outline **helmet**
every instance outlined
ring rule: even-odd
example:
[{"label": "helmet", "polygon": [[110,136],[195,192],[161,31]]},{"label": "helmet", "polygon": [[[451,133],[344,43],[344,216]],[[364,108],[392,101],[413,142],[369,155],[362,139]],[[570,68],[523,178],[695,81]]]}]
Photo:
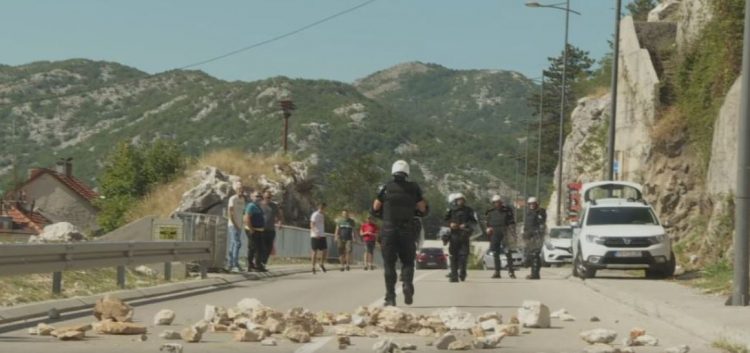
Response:
[{"label": "helmet", "polygon": [[491,199],[491,202],[502,202],[502,199],[500,195],[493,195]]},{"label": "helmet", "polygon": [[410,173],[410,169],[409,165],[406,161],[402,160],[397,160],[399,161],[394,162],[392,166],[392,175],[396,175],[397,174],[402,173],[408,176]]},{"label": "helmet", "polygon": [[461,193],[453,193],[449,195],[449,203],[452,203],[459,199],[465,199],[465,196]]},{"label": "helmet", "polygon": [[527,203],[531,204],[532,203],[538,203],[538,201],[536,197],[530,197],[527,201]]}]

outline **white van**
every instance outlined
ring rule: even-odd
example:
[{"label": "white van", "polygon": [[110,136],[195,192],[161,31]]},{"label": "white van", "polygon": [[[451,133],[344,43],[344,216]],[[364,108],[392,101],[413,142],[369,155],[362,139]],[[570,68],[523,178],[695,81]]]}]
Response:
[{"label": "white van", "polygon": [[573,225],[574,233],[572,241],[573,259],[573,275],[582,278],[593,278],[599,269],[645,269],[647,277],[662,278],[673,276],[675,268],[675,258],[672,251],[671,242],[653,209],[642,197],[642,186],[638,183],[610,181],[604,181],[584,184],[582,188],[583,209],[578,223]]}]

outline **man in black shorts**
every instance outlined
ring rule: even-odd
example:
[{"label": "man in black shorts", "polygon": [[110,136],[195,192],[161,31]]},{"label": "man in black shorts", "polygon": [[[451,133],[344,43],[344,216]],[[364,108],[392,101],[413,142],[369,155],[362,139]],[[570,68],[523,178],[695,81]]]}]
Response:
[{"label": "man in black shorts", "polygon": [[316,272],[316,264],[319,253],[321,258],[319,268],[326,273],[326,269],[324,265],[326,261],[327,251],[327,241],[324,228],[325,222],[325,218],[324,213],[326,205],[325,203],[320,203],[317,210],[312,215],[310,219],[311,252],[312,264],[312,271],[314,275]]}]

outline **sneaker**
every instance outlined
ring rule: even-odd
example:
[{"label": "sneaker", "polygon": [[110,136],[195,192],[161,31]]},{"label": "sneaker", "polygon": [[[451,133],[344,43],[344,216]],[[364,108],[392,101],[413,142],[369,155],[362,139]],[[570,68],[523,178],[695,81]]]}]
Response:
[{"label": "sneaker", "polygon": [[458,278],[454,277],[450,277],[449,282],[454,283],[455,283],[459,282]]},{"label": "sneaker", "polygon": [[413,287],[408,286],[404,286],[403,292],[404,296],[404,302],[406,305],[410,305],[413,303],[414,289]]}]

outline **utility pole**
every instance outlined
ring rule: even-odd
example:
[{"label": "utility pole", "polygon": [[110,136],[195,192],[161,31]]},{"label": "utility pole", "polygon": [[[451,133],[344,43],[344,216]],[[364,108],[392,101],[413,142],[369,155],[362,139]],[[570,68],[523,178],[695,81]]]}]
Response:
[{"label": "utility pole", "polygon": [[558,226],[562,224],[562,200],[564,191],[563,182],[563,154],[564,132],[564,127],[566,103],[568,51],[568,38],[569,26],[570,4],[570,0],[566,0],[565,28],[565,34],[563,60],[562,81],[561,93],[559,130],[558,153],[558,162],[559,170],[557,184],[558,190],[556,223]]},{"label": "utility pole", "polygon": [[745,1],[745,13],[742,71],[741,76],[741,98],[738,135],[738,173],[735,205],[734,266],[733,288],[731,300],[731,306],[745,306],[749,304],[749,280],[750,262],[748,257],[750,232],[750,223],[748,219],[750,212],[750,89],[750,1]]},{"label": "utility pole", "polygon": [[615,158],[616,117],[617,105],[619,53],[620,25],[621,11],[621,0],[616,0],[615,23],[615,31],[613,60],[611,86],[611,107],[609,133],[608,156],[609,163],[608,166],[608,180],[614,180]]},{"label": "utility pole", "polygon": [[289,119],[292,115],[292,111],[297,109],[292,100],[286,99],[280,101],[280,105],[282,110],[284,122],[282,139],[283,143],[283,149],[285,155],[288,151],[288,141]]},{"label": "utility pole", "polygon": [[540,101],[538,131],[537,169],[536,174],[536,181],[535,196],[540,198],[541,168],[541,161],[542,139],[542,128],[544,112],[544,87],[545,79],[544,75],[545,73],[543,69],[541,80]]}]

